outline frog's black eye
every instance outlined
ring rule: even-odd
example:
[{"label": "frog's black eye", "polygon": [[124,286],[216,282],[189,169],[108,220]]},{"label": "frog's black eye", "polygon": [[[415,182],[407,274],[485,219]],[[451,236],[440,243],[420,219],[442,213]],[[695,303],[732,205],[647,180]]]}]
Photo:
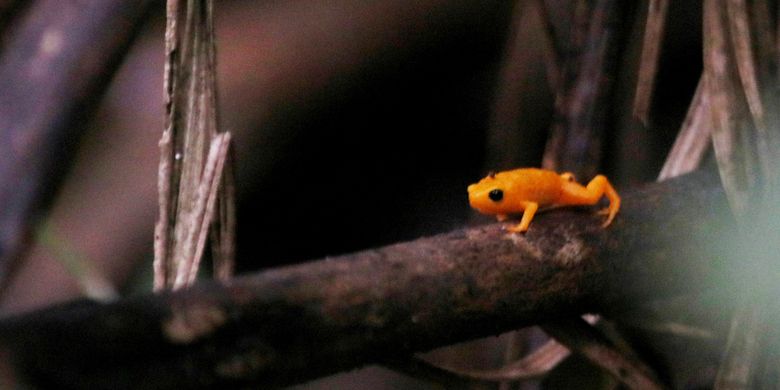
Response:
[{"label": "frog's black eye", "polygon": [[500,202],[503,198],[503,191],[499,189],[495,189],[491,191],[490,191],[488,195],[489,198],[495,202]]}]

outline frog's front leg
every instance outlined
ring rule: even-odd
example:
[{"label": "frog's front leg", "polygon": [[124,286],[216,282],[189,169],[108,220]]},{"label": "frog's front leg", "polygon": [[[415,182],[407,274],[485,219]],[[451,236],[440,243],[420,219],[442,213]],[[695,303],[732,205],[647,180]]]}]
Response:
[{"label": "frog's front leg", "polygon": [[514,233],[521,233],[527,231],[530,224],[535,214],[538,209],[538,203],[534,202],[524,202],[524,211],[522,216],[521,221],[518,225],[508,228],[507,230]]}]

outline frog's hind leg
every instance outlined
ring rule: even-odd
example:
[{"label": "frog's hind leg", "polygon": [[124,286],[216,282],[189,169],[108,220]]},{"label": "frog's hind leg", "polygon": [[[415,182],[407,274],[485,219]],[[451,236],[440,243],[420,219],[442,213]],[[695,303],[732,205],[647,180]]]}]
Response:
[{"label": "frog's hind leg", "polygon": [[577,183],[567,182],[563,184],[562,189],[563,190],[558,203],[565,205],[592,205],[597,203],[603,195],[609,199],[609,206],[603,212],[607,214],[607,218],[602,226],[606,227],[610,224],[619,210],[621,202],[620,197],[604,175],[598,175],[590,181],[585,188]]}]

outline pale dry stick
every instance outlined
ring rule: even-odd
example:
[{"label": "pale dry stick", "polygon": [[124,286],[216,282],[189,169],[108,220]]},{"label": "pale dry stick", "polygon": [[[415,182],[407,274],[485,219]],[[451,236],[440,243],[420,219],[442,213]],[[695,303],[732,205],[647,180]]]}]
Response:
[{"label": "pale dry stick", "polygon": [[[464,379],[480,381],[511,382],[538,378],[546,374],[571,354],[569,348],[552,339],[523,358],[507,364],[497,369],[477,370],[460,369],[433,363],[421,358],[417,358],[423,365],[428,365],[437,370],[441,370],[454,376]],[[595,324],[598,320],[599,316],[583,316],[589,324]]]},{"label": "pale dry stick", "polygon": [[167,4],[165,86],[166,118],[166,128],[160,142],[161,152],[160,175],[160,215],[156,253],[156,289],[172,286],[183,239],[182,225],[177,223],[188,210],[189,187],[192,182],[192,158],[189,145],[192,141],[187,130],[192,118],[193,104],[192,99],[193,93],[191,71],[188,67],[193,52],[192,43],[188,40],[180,41],[192,35],[192,4],[188,2],[182,34],[179,0],[169,0]]},{"label": "pale dry stick", "polygon": [[176,198],[173,184],[175,157],[175,149],[173,144],[174,122],[174,113],[176,109],[176,103],[174,93],[177,89],[177,76],[179,71],[178,56],[178,0],[168,0],[166,6],[165,52],[166,57],[164,73],[164,100],[166,108],[165,127],[159,145],[161,157],[158,172],[158,190],[159,218],[155,227],[154,251],[155,255],[153,266],[154,270],[154,291],[160,291],[165,288],[167,281],[172,273],[168,259],[171,255],[171,241],[173,230],[173,221],[172,217],[175,213]]},{"label": "pale dry stick", "polygon": [[209,137],[214,137],[218,131],[217,93],[216,88],[216,50],[213,15],[213,1],[206,1],[203,18],[204,19],[202,32],[203,36],[201,39],[204,45],[203,50],[199,53],[203,59],[204,65],[202,71],[203,85],[205,96],[203,102],[205,106],[203,110],[207,112],[206,119],[206,125]]},{"label": "pale dry stick", "polygon": [[[582,325],[564,324],[547,324],[542,328],[556,339],[564,340],[587,358],[606,370],[631,388],[644,389],[659,389],[663,387],[653,375],[651,369],[645,365],[631,353],[627,355],[616,348],[596,329],[589,326],[599,321],[599,316],[585,316],[585,320],[573,319]],[[501,382],[510,382],[538,378],[546,374],[571,354],[571,350],[556,340],[551,340],[524,358],[496,369],[486,370],[463,370],[432,363],[422,359],[418,359],[424,364],[463,379],[480,381]]]},{"label": "pale dry stick", "polygon": [[233,276],[235,267],[235,258],[236,202],[234,178],[234,173],[232,167],[233,161],[233,149],[230,147],[227,153],[224,171],[222,174],[223,180],[222,184],[220,188],[222,192],[218,199],[219,207],[219,231],[217,234],[217,229],[212,229],[215,235],[219,234],[220,238],[216,238],[212,241],[213,255],[213,271],[215,279],[223,282],[228,280]]},{"label": "pale dry stick", "polygon": [[[218,213],[216,218],[212,218],[211,237],[213,269],[213,275],[217,280],[225,281],[233,276],[235,265],[235,243],[236,213],[235,182],[233,167],[234,161],[233,149],[227,145],[227,152],[221,173],[222,181],[219,185],[217,199]],[[218,132],[219,114],[217,109],[216,50],[216,43],[214,27],[214,2],[209,0],[206,4],[205,26],[207,59],[206,68],[206,92],[209,104],[208,105],[210,125],[214,132]]]},{"label": "pale dry stick", "polygon": [[564,359],[570,355],[570,351],[564,346],[556,342],[551,341],[538,348],[524,358],[505,365],[497,369],[477,370],[461,369],[432,363],[424,359],[417,359],[423,364],[438,369],[442,370],[449,374],[462,379],[470,380],[496,382],[512,382],[521,380],[538,378],[543,376],[560,363]]},{"label": "pale dry stick", "polygon": [[669,0],[649,0],[643,40],[642,45],[642,49],[632,113],[633,117],[639,119],[643,124],[647,124],[648,120],[648,114],[657,72],[660,52],[663,39]]},{"label": "pale dry stick", "polygon": [[[191,284],[197,272],[210,230],[217,237],[214,241],[214,263],[220,268],[219,277],[223,280],[232,274],[235,230],[235,200],[231,169],[226,168],[226,163],[233,163],[228,157],[230,137],[229,133],[220,133],[217,128],[216,69],[213,17],[213,0],[187,0],[183,32],[179,26],[182,17],[178,0],[169,0],[167,12],[166,49],[166,83],[165,87],[167,108],[166,129],[161,140],[160,190],[160,219],[156,227],[155,252],[155,290],[166,287],[178,288]],[[219,210],[219,218],[215,218],[215,210]]]},{"label": "pale dry stick", "polygon": [[[777,51],[774,33],[772,14],[767,0],[752,0],[750,11],[751,33],[754,38],[754,45],[758,84],[761,88],[761,96],[765,107],[777,107],[780,100],[780,89],[778,89],[778,78],[774,72],[778,67]],[[770,159],[772,170],[768,171],[767,180],[773,189],[780,187],[780,177],[776,168],[780,162],[780,158],[777,153],[780,149],[780,134],[777,130],[777,125],[780,121],[780,112],[775,109],[767,109],[765,121],[767,125],[766,130],[768,148],[771,153],[766,158]]]},{"label": "pale dry stick", "polygon": [[188,269],[181,269],[174,285],[174,289],[192,284],[195,280],[203,253],[208,230],[215,213],[215,205],[218,199],[219,189],[231,139],[230,132],[217,134],[212,141],[198,192],[198,219],[195,223],[200,227],[197,231],[197,240],[196,251]]},{"label": "pale dry stick", "polygon": [[170,227],[171,227],[169,210],[172,200],[170,196],[171,187],[170,184],[172,174],[173,156],[173,150],[170,131],[165,130],[159,144],[161,156],[158,172],[158,190],[159,218],[155,226],[154,247],[154,259],[153,263],[154,277],[153,287],[154,291],[162,291],[165,287],[169,272],[166,260],[170,252],[169,248],[170,238]]},{"label": "pale dry stick", "polygon": [[755,383],[754,377],[756,374],[757,368],[755,363],[762,347],[760,338],[761,330],[767,325],[761,321],[766,318],[759,313],[760,308],[752,303],[742,302],[736,309],[732,316],[725,353],[722,359],[721,364],[715,379],[714,389],[725,390],[754,389]]},{"label": "pale dry stick", "polygon": [[765,122],[764,111],[759,88],[753,50],[747,6],[745,0],[726,0],[726,16],[729,26],[729,34],[733,50],[734,60],[739,76],[739,80],[745,95],[748,107],[758,130],[765,131],[766,126]]},{"label": "pale dry stick", "polygon": [[732,53],[727,35],[728,11],[721,1],[715,0],[706,0],[704,4],[704,70],[707,76],[707,88],[710,98],[713,126],[712,137],[715,154],[726,194],[734,214],[739,219],[747,215],[758,193],[760,184],[757,179],[762,176],[760,164],[756,160],[763,151],[761,147],[757,147],[749,105],[746,101],[745,93],[740,86],[736,53]]},{"label": "pale dry stick", "polygon": [[643,363],[635,354],[619,350],[597,329],[583,319],[576,317],[542,325],[545,332],[569,348],[573,349],[590,361],[611,374],[631,389],[661,389],[665,387],[655,377],[651,368]]},{"label": "pale dry stick", "polygon": [[621,320],[621,324],[630,326],[634,328],[645,330],[661,334],[667,334],[694,339],[702,339],[715,340],[716,336],[715,332],[709,329],[693,326],[683,323],[671,321],[663,322],[649,322],[642,320]]},{"label": "pale dry stick", "polygon": [[711,143],[711,109],[707,92],[705,75],[703,74],[700,78],[693,98],[680,130],[660,172],[657,180],[661,181],[693,171],[699,167]]},{"label": "pale dry stick", "polygon": [[[729,33],[733,48],[733,57],[737,70],[741,87],[749,111],[752,116],[753,122],[748,131],[753,133],[758,167],[763,178],[772,181],[774,176],[769,174],[777,163],[772,157],[773,153],[770,147],[770,136],[768,132],[766,114],[762,98],[763,94],[759,82],[758,67],[755,60],[754,48],[758,45],[757,38],[753,36],[750,28],[749,13],[746,0],[727,0],[727,10],[726,15],[730,26]],[[771,187],[775,184],[765,183]]]},{"label": "pale dry stick", "polygon": [[[231,151],[229,147],[230,136],[217,138],[218,134],[218,120],[216,106],[216,65],[213,20],[213,1],[201,2],[200,15],[203,27],[196,30],[197,56],[199,68],[196,73],[199,84],[198,93],[200,113],[205,113],[205,118],[198,121],[199,134],[212,139],[211,148],[217,147],[218,155],[216,162],[209,157],[203,170],[204,174],[200,181],[198,192],[196,214],[191,226],[200,226],[191,237],[198,237],[194,248],[193,257],[188,257],[187,268],[180,271],[185,278],[184,285],[177,276],[176,288],[191,284],[195,280],[206,242],[206,235],[211,227],[213,261],[215,269],[215,276],[222,281],[232,276],[234,248],[235,212],[232,170],[225,171],[226,162],[233,162],[228,157]],[[204,196],[207,196],[205,220],[202,207]],[[214,173],[209,171],[215,166],[218,172]],[[215,209],[220,211],[216,218]]]},{"label": "pale dry stick", "polygon": [[205,86],[203,74],[204,68],[202,38],[202,25],[203,17],[199,1],[187,1],[185,30],[182,47],[182,59],[187,62],[181,66],[189,71],[186,88],[186,104],[184,108],[181,140],[175,144],[181,147],[182,158],[176,219],[174,229],[174,252],[168,260],[176,271],[172,276],[173,288],[178,288],[177,283],[181,272],[187,273],[195,261],[194,256],[198,250],[197,246],[202,208],[199,202],[199,192],[207,155],[208,120],[204,114],[205,104],[204,94]]}]

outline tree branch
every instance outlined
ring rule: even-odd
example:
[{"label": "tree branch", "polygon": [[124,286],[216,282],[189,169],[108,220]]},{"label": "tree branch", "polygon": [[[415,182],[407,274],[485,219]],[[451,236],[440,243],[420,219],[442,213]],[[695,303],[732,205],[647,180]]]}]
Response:
[{"label": "tree branch", "polygon": [[14,361],[16,369],[46,386],[91,388],[137,386],[156,388],[206,387],[221,385],[284,385],[372,363],[400,358],[414,352],[558,318],[590,312],[614,313],[652,299],[712,288],[718,279],[717,271],[727,257],[723,237],[732,233],[733,222],[722,214],[727,204],[715,174],[697,173],[625,193],[623,209],[609,229],[601,229],[602,218],[591,209],[560,209],[539,215],[527,235],[509,235],[497,223],[237,278],[225,286],[210,281],[180,292],[143,296],[111,304],[79,302],[0,321],[0,348]]}]

